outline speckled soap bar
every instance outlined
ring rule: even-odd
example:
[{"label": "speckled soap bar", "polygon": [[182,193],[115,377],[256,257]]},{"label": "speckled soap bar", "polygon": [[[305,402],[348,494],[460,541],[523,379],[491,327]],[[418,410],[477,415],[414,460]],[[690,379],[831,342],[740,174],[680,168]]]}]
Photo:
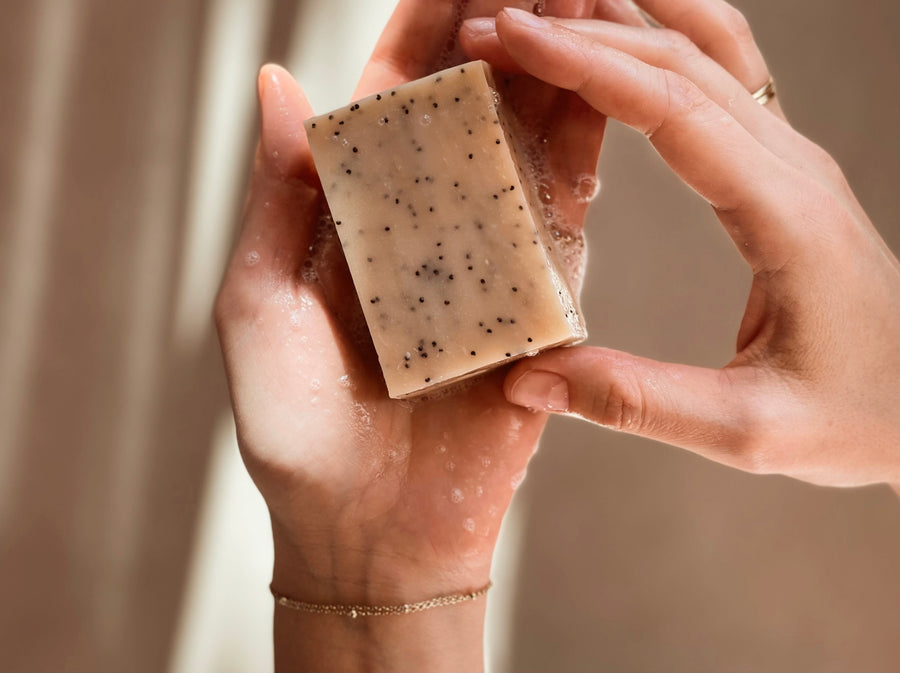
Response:
[{"label": "speckled soap bar", "polygon": [[401,398],[425,392],[527,354],[585,339],[586,333],[576,300],[556,265],[535,192],[520,168],[513,121],[495,92],[490,66],[477,60],[357,101],[349,106],[309,120],[305,124],[312,152],[391,396]]}]

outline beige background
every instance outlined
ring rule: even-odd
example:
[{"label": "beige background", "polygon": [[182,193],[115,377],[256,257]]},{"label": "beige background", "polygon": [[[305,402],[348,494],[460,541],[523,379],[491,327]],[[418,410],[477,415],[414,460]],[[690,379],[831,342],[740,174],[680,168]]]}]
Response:
[{"label": "beige background", "polygon": [[[256,612],[236,610],[228,648],[211,648],[208,657],[179,655],[205,612],[186,609],[198,595],[198,547],[220,560],[223,538],[257,539],[265,521],[243,522],[214,503],[243,501],[218,468],[219,455],[233,456],[220,363],[208,316],[210,300],[239,210],[254,136],[253,75],[262,60],[284,61],[319,93],[317,108],[340,103],[385,15],[384,3],[214,0],[0,0],[0,443],[0,669],[157,670],[186,664],[226,671],[252,667],[241,641],[260,654]],[[500,670],[895,670],[900,667],[900,505],[887,489],[825,490],[783,479],[746,476],[661,445],[562,420],[553,423],[516,501],[516,534],[507,536],[499,597],[514,597],[491,665]],[[640,136],[614,125],[601,162],[602,189],[590,225],[591,260],[585,301],[593,342],[660,358],[711,365],[728,361],[748,284],[747,272],[707,208],[672,177]],[[864,206],[895,251],[900,250],[900,132],[900,4],[890,0],[740,1],[778,79],[782,102],[793,122],[837,157]],[[356,30],[356,50],[338,62],[322,61],[328,43]],[[242,592],[240,567],[204,589],[213,594]],[[258,598],[265,584],[245,582]]]}]

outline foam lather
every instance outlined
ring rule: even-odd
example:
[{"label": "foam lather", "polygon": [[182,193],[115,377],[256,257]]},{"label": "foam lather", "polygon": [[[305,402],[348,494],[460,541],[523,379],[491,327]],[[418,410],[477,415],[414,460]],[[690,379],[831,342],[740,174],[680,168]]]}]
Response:
[{"label": "foam lather", "polygon": [[496,92],[490,66],[477,60],[365,98],[305,122],[311,150],[379,359],[390,396],[404,399],[541,350],[584,340],[586,332],[577,301],[558,266],[536,190],[529,177],[514,118]]}]

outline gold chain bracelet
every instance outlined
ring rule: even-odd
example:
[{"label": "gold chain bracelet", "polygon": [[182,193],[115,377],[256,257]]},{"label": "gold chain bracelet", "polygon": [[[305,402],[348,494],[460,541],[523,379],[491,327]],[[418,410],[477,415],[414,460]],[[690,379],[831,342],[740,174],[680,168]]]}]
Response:
[{"label": "gold chain bracelet", "polygon": [[283,607],[309,613],[329,615],[346,616],[352,618],[375,616],[412,614],[439,607],[454,605],[460,603],[475,600],[486,595],[492,585],[490,581],[483,587],[473,592],[440,596],[413,603],[378,606],[343,604],[321,604],[298,601],[279,593],[270,585],[270,589],[277,604]]}]

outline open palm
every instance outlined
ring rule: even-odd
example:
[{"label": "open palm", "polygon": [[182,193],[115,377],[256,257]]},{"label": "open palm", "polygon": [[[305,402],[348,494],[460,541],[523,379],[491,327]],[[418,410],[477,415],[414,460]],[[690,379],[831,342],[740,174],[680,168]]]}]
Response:
[{"label": "open palm", "polygon": [[[360,585],[385,587],[384,597],[395,598],[398,584],[412,585],[421,595],[485,583],[501,518],[532,454],[547,418],[507,403],[502,390],[504,370],[488,375],[455,393],[411,402],[389,399],[335,235],[323,213],[324,203],[301,123],[313,113],[297,83],[282,69],[269,65],[259,73],[262,131],[244,222],[217,302],[216,313],[242,454],[270,509],[277,551],[292,558],[289,584],[320,600],[358,600]],[[500,81],[505,94],[535,132],[534,158],[545,174],[542,197],[557,220],[561,240],[579,241],[586,203],[578,182],[594,173],[605,120],[574,95],[519,76]],[[408,0],[399,4],[367,67],[356,94],[362,96],[414,79],[463,59],[453,32],[464,9],[456,3]],[[546,11],[580,17],[594,16],[594,2],[562,3]],[[464,16],[494,16],[503,2],[469,2]],[[575,254],[570,271],[573,283],[578,284],[580,259]]]}]

